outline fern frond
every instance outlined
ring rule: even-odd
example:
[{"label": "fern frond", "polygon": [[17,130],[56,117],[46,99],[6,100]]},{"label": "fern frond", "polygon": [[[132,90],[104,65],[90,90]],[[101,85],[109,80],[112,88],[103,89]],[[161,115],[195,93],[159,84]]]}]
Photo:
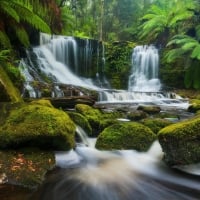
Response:
[{"label": "fern frond", "polygon": [[17,6],[15,10],[21,14],[21,21],[24,21],[28,23],[35,28],[43,32],[51,33],[49,32],[51,32],[49,27],[39,16],[35,14],[25,7],[22,8]]},{"label": "fern frond", "polygon": [[28,47],[30,45],[29,40],[28,34],[27,33],[23,27],[24,26],[19,25],[21,24],[16,25],[18,24],[13,24],[13,27],[15,31],[17,37],[22,44],[26,47]]},{"label": "fern frond", "polygon": [[11,45],[10,40],[5,32],[0,30],[0,43],[3,48],[6,48],[11,49]]},{"label": "fern frond", "polygon": [[0,53],[0,63],[2,63],[6,61],[6,59],[7,61],[10,55],[10,50],[1,50]]},{"label": "fern frond", "polygon": [[16,9],[14,9],[10,6],[10,2],[6,1],[1,1],[0,6],[0,8],[1,12],[8,16],[12,18],[17,22],[21,21],[20,20],[20,18],[18,14],[15,10]]},{"label": "fern frond", "polygon": [[180,48],[176,48],[176,49],[169,50],[167,54],[165,56],[166,61],[169,63],[174,62],[174,61],[182,56],[184,55],[182,54],[186,54],[184,53],[188,52]]},{"label": "fern frond", "polygon": [[195,58],[199,60],[200,60],[200,44],[196,46],[192,52],[191,57],[191,58]]}]

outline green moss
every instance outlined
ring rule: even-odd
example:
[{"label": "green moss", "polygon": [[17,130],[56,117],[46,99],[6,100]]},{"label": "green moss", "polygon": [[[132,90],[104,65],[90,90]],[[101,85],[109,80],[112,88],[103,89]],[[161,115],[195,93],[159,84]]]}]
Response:
[{"label": "green moss", "polygon": [[37,104],[31,104],[22,106],[18,109],[12,110],[4,125],[0,127],[0,148],[17,148],[23,146],[36,146],[41,148],[48,149],[48,148],[57,150],[62,149],[70,149],[74,147],[74,140],[75,126],[74,124],[66,113],[57,109],[50,107],[44,106]]},{"label": "green moss", "polygon": [[157,118],[146,118],[148,119],[144,119],[140,121],[143,124],[148,127],[156,134],[163,128],[167,126],[172,124],[173,123],[169,121],[169,120]]},{"label": "green moss", "polygon": [[193,99],[191,100],[190,101],[191,105],[188,107],[188,111],[191,112],[196,113],[199,109],[200,111],[200,100],[198,99]]},{"label": "green moss", "polygon": [[200,119],[199,117],[195,117],[195,118],[174,124],[171,125],[164,128],[159,131],[158,136],[159,141],[165,154],[164,159],[169,165],[178,165],[182,164],[182,165],[200,162],[200,147],[199,143],[200,137]]},{"label": "green moss", "polygon": [[147,127],[141,124],[134,122],[127,122],[123,123],[120,123],[112,125],[104,129],[104,131],[100,133],[100,134],[97,139],[96,146],[96,148],[103,150],[124,149],[134,149],[140,151],[147,151],[150,146],[155,139],[156,139],[156,135]]},{"label": "green moss", "polygon": [[74,123],[78,125],[82,128],[83,128],[84,131],[90,136],[92,133],[92,129],[87,119],[82,115],[78,113],[72,112],[67,112],[70,117],[74,122]]},{"label": "green moss", "polygon": [[92,128],[92,135],[95,136],[99,134],[104,128],[112,124],[113,124],[117,123],[117,118],[121,117],[123,115],[119,112],[113,112],[107,113],[109,112],[104,112],[100,110],[84,104],[77,104],[75,108],[76,108],[76,111],[84,116],[85,116],[89,123]]},{"label": "green moss", "polygon": [[[1,65],[0,68],[0,85],[2,85],[4,87],[5,91],[5,95],[8,95],[10,100],[13,102],[21,102],[23,101],[17,88],[15,88],[15,87],[6,73],[2,67]],[[1,93],[4,92],[1,89]],[[1,94],[0,96],[0,97],[3,95]],[[1,99],[0,100],[1,102]]]}]

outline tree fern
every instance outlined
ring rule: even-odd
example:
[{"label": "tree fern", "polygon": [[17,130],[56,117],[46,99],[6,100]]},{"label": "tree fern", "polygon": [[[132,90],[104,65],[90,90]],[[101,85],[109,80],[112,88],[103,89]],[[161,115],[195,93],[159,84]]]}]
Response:
[{"label": "tree fern", "polygon": [[[25,26],[23,25],[27,24],[31,25],[34,28],[39,30],[40,31],[50,33],[50,29],[48,25],[44,22],[44,20],[39,17],[34,11],[32,3],[35,3],[31,0],[0,0],[0,15],[1,19],[0,26],[0,43],[2,47],[4,47],[11,48],[10,39],[9,41],[9,33],[6,32],[7,28],[5,27],[9,27],[10,31],[12,28],[16,34],[16,35],[19,40],[23,45],[28,46],[29,44],[28,34],[26,33]],[[10,36],[11,37],[13,37],[13,35]],[[35,1],[38,2],[37,0]]]},{"label": "tree fern", "polygon": [[11,3],[12,2],[4,1],[0,1],[0,8],[1,12],[5,14],[6,15],[7,15],[12,18],[17,22],[21,21],[20,20],[20,18],[18,14],[15,10],[15,9],[12,8]]},{"label": "tree fern", "polygon": [[0,30],[0,43],[2,48],[6,48],[10,49],[11,47],[10,39],[9,38],[5,32]]},{"label": "tree fern", "polygon": [[[152,5],[148,12],[143,16],[142,21],[143,22],[141,26],[140,38],[144,38],[147,37],[151,40],[155,40],[159,37],[164,38],[166,39],[162,41],[166,41],[167,38],[172,36],[178,33],[179,32],[185,32],[184,27],[190,23],[184,23],[190,20],[194,15],[194,3],[190,4],[188,3],[184,4],[180,2],[178,4],[174,2],[175,3],[168,2],[166,5],[166,3],[161,6],[157,5]],[[153,32],[154,34],[151,33]]]}]

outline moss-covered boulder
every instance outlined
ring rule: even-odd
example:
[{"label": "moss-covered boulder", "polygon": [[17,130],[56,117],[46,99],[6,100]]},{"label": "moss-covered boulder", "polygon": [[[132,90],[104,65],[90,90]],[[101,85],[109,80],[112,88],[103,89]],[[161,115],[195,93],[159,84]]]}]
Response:
[{"label": "moss-covered boulder", "polygon": [[89,136],[92,135],[92,129],[88,121],[85,116],[81,115],[80,113],[72,112],[67,112],[70,117],[74,122],[76,124],[80,126]]},{"label": "moss-covered boulder", "polygon": [[65,150],[73,148],[75,144],[74,138],[75,130],[75,126],[73,122],[67,114],[63,111],[54,108],[47,102],[43,101],[42,106],[40,101],[40,103],[34,103],[24,104],[17,108],[10,111],[10,113],[5,122],[0,128],[0,149],[13,148],[18,148],[26,146],[30,146],[39,147],[44,149]]},{"label": "moss-covered boulder", "polygon": [[159,106],[153,106],[139,105],[137,109],[138,110],[145,112],[149,114],[153,114],[151,115],[156,114],[160,113],[161,109]]},{"label": "moss-covered boulder", "polygon": [[192,99],[190,102],[190,106],[188,107],[188,111],[191,112],[195,113],[200,110],[200,100],[198,99]]},{"label": "moss-covered boulder", "polygon": [[136,122],[123,122],[125,123],[120,123],[112,125],[104,129],[104,131],[100,133],[100,134],[97,139],[96,146],[97,149],[106,150],[127,149],[132,149],[140,151],[147,151],[150,146],[151,146],[152,142],[156,139],[156,135],[147,127],[143,125]]},{"label": "moss-covered boulder", "polygon": [[140,121],[140,122],[151,129],[156,135],[162,128],[163,128],[167,126],[172,124],[172,122],[166,119],[156,118],[147,118]]},{"label": "moss-covered boulder", "polygon": [[160,130],[158,134],[158,138],[164,153],[164,159],[167,164],[172,165],[183,165],[200,162],[200,118],[196,117],[191,119],[174,124],[168,126]]},{"label": "moss-covered boulder", "polygon": [[97,136],[102,130],[112,124],[118,123],[117,118],[119,118],[123,115],[121,113],[116,111],[114,112],[104,112],[101,110],[97,108],[94,108],[88,105],[82,104],[77,104],[75,108],[77,112],[85,116],[89,123],[92,128],[92,134],[93,136]]}]

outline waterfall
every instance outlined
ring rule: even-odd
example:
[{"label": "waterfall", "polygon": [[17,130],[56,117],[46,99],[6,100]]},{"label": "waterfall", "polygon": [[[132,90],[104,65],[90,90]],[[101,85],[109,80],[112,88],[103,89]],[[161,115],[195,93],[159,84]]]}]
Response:
[{"label": "waterfall", "polygon": [[[56,84],[59,83],[78,86],[97,90],[97,86],[95,85],[96,73],[102,76],[101,69],[98,63],[101,50],[100,49],[102,44],[95,40],[83,39],[66,36],[58,36],[41,33],[40,36],[40,45],[26,50],[27,56],[21,60],[20,64],[20,68],[21,72],[25,77],[26,81],[25,85],[25,89],[29,91],[29,97],[40,97],[38,89],[34,87],[36,82],[47,84],[56,85],[55,87],[59,87]],[[51,92],[55,96],[56,92]]]},{"label": "waterfall", "polygon": [[160,80],[159,82],[158,75],[159,59],[158,50],[152,45],[149,46],[146,45],[142,46],[136,46],[133,51],[132,56],[132,73],[129,78],[128,90],[131,91],[156,92],[159,91],[161,87]]}]

